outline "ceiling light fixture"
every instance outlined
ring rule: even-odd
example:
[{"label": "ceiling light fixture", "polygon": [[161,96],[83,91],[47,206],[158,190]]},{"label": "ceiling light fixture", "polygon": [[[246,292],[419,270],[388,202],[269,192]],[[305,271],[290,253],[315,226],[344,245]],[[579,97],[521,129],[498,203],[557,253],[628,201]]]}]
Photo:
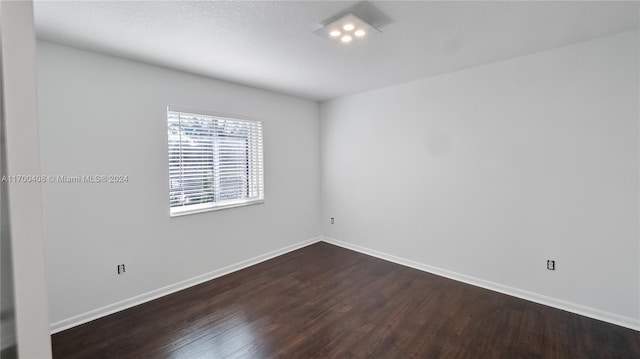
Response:
[{"label": "ceiling light fixture", "polygon": [[343,44],[349,44],[355,42],[355,40],[362,40],[368,37],[372,34],[380,33],[380,31],[360,18],[353,14],[348,14],[328,23],[321,28],[315,31],[315,34],[329,39],[336,40]]}]

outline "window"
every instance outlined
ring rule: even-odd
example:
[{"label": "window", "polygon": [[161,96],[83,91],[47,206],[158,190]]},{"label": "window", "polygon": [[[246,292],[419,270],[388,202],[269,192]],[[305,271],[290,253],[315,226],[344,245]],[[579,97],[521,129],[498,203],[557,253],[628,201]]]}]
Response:
[{"label": "window", "polygon": [[170,215],[174,216],[205,211],[264,202],[262,128],[262,123],[260,122],[174,111],[167,109],[168,133],[170,197]]}]

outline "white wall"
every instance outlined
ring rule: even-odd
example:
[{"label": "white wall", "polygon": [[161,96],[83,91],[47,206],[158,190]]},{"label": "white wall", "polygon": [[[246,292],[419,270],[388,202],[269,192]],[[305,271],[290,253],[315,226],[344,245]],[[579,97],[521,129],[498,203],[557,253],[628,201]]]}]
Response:
[{"label": "white wall", "polygon": [[[453,73],[329,101],[321,105],[322,233],[355,248],[383,252],[456,277],[633,327],[639,328],[640,285],[638,200],[639,166],[639,82],[638,31],[634,31]],[[547,258],[556,259],[556,272],[545,270]],[[329,217],[336,217],[335,225],[329,225]]]},{"label": "white wall", "polygon": [[[187,74],[45,42],[38,42],[38,78],[42,173],[51,175],[120,174],[129,176],[129,184],[44,184],[43,202],[47,273],[51,318],[54,329],[86,320],[92,314],[104,313],[113,304],[173,284],[318,236],[319,170],[318,103]],[[220,211],[170,218],[168,204],[168,175],[166,105],[221,112],[264,121],[265,203]],[[117,276],[115,266],[120,263],[126,264],[127,273]]]},{"label": "white wall", "polygon": [[[39,183],[27,183],[10,180],[2,184],[2,246],[3,250],[10,248],[13,282],[6,284],[3,277],[2,300],[3,319],[15,322],[15,332],[4,327],[2,335],[12,335],[8,340],[3,337],[0,342],[3,346],[17,344],[17,354],[19,358],[32,358],[45,359],[51,357],[51,345],[48,324],[47,296],[45,282],[45,274],[41,190]],[[35,37],[32,1],[0,2],[1,84],[2,136],[2,169],[8,176],[37,175],[40,169],[36,91]],[[13,356],[14,351],[2,352],[2,357]],[[2,252],[2,261],[6,260],[8,253]],[[7,284],[12,285],[14,289],[3,287]],[[10,237],[10,246],[5,243]],[[3,271],[7,269],[3,262]]]},{"label": "white wall", "polygon": [[[356,248],[380,251],[454,277],[569,309],[638,328],[640,294],[638,183],[639,177],[638,110],[638,32],[632,32],[322,103],[319,144],[317,103],[44,42],[38,42],[38,79],[42,173],[54,175],[128,174],[129,184],[44,184],[43,208],[50,310],[54,329],[77,323],[153,293],[161,293],[166,287],[323,234]],[[266,204],[174,218],[169,218],[165,111],[168,104],[245,116],[265,121]],[[545,269],[546,258],[558,261],[555,273]],[[118,277],[115,270],[118,263],[127,264],[127,273]],[[329,225],[328,217],[336,217],[336,224]],[[316,207],[322,197],[322,214]]]}]

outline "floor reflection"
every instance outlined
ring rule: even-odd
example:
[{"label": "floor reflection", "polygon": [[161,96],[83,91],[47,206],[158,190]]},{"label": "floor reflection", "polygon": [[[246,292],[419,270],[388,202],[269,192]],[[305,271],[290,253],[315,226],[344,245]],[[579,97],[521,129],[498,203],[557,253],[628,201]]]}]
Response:
[{"label": "floor reflection", "polygon": [[223,320],[214,326],[197,330],[189,335],[189,339],[185,345],[179,349],[182,356],[181,358],[197,359],[226,358],[234,357],[236,352],[249,345],[257,339],[258,335],[253,323],[249,321],[243,310],[238,310],[228,316]]}]

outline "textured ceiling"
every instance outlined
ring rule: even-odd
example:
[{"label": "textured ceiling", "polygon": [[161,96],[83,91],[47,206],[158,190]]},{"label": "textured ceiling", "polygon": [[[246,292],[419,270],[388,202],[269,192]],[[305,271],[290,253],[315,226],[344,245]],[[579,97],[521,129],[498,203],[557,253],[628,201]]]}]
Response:
[{"label": "textured ceiling", "polygon": [[[639,2],[554,2],[496,1],[450,2],[390,1],[366,3],[336,1],[158,2],[35,1],[35,18],[38,38],[216,78],[281,92],[320,101],[471,67],[637,28],[639,23]],[[364,42],[347,46],[318,37],[313,32],[337,15],[350,11],[382,28],[382,34]]]}]

